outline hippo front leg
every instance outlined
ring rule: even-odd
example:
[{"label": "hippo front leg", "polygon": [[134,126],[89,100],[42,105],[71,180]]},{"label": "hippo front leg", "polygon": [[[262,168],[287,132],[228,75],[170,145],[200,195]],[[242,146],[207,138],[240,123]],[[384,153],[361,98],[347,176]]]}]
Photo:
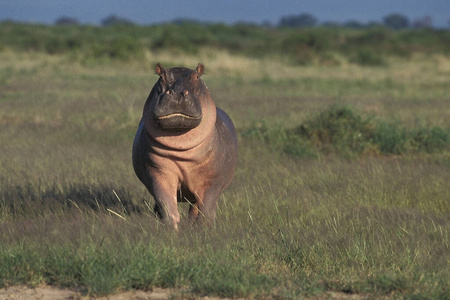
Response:
[{"label": "hippo front leg", "polygon": [[164,181],[164,178],[159,177],[159,180],[153,180],[152,188],[151,193],[155,200],[155,213],[165,222],[169,224],[176,230],[178,230],[178,225],[180,221],[180,217],[177,204],[177,185],[173,183],[177,181],[168,179]]}]

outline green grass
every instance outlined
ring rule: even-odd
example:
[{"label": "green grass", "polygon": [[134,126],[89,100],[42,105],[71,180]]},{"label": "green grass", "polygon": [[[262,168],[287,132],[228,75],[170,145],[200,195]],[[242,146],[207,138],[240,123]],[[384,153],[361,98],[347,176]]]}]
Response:
[{"label": "green grass", "polygon": [[[257,166],[250,166],[256,175],[244,185],[233,187],[222,200],[216,227],[205,230],[187,227],[178,236],[164,228],[148,213],[125,215],[119,201],[109,208],[125,217],[104,213],[106,206],[100,206],[101,211],[91,211],[79,202],[80,210],[74,207],[51,212],[47,206],[32,206],[33,201],[27,201],[36,216],[24,219],[19,216],[4,223],[1,237],[2,285],[45,283],[63,287],[77,287],[86,293],[101,295],[124,289],[145,289],[154,286],[188,288],[193,293],[233,297],[260,296],[267,295],[296,298],[300,295],[318,295],[327,290],[376,295],[400,295],[404,297],[443,297],[448,289],[448,251],[449,246],[448,223],[448,168],[423,163],[398,161],[393,164],[382,160],[366,160],[362,162],[348,162],[336,160],[326,162],[268,161]],[[252,151],[253,155],[268,155],[263,151]],[[242,169],[237,175],[237,180],[243,181]],[[243,163],[252,158],[244,152]],[[431,193],[432,201],[423,202]]]},{"label": "green grass", "polygon": [[[126,62],[119,60],[81,62],[68,55],[49,55],[38,52],[0,51],[0,225],[0,287],[47,284],[76,289],[88,295],[107,295],[121,290],[169,287],[177,289],[187,297],[194,295],[295,299],[303,297],[327,297],[329,291],[371,298],[446,299],[449,290],[450,224],[450,164],[448,133],[450,63],[444,56],[416,57],[408,61],[390,58],[389,64],[381,68],[346,64],[327,66],[291,66],[277,60],[259,60],[208,49],[199,49],[196,55],[148,52]],[[211,228],[190,227],[186,222],[187,206],[180,204],[183,222],[179,234],[168,230],[152,214],[153,200],[131,170],[131,145],[145,99],[157,78],[152,70],[157,60],[167,67],[178,65],[194,67],[201,60],[207,69],[204,79],[218,105],[229,112],[239,131],[240,157],[233,184],[221,197],[216,225]]]}]

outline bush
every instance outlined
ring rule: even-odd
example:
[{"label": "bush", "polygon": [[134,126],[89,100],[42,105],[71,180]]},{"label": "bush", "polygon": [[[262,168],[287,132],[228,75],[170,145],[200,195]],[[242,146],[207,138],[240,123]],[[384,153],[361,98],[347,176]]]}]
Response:
[{"label": "bush", "polygon": [[359,34],[349,39],[349,44],[351,44],[358,47],[363,46],[371,46],[375,47],[392,41],[393,37],[392,31],[391,31],[384,27],[375,27],[363,31],[359,31]]},{"label": "bush", "polygon": [[450,142],[450,133],[439,127],[436,126],[430,129],[428,128],[423,128],[412,132],[413,140],[416,146],[418,151],[424,151],[429,153],[442,151],[449,146]]},{"label": "bush", "polygon": [[405,129],[401,128],[397,124],[393,123],[379,122],[374,133],[373,142],[378,146],[381,153],[386,154],[401,154],[405,152],[408,148],[409,138]]},{"label": "bush", "polygon": [[444,151],[443,150],[450,145],[450,133],[439,127],[427,128],[417,128],[409,131],[395,123],[379,122],[374,135],[374,141],[379,147],[381,153],[388,154],[402,154],[406,152],[424,152],[431,153]]},{"label": "bush", "polygon": [[304,30],[298,31],[292,33],[283,39],[281,47],[285,53],[289,53],[295,57],[295,62],[300,65],[306,65],[312,63],[316,57],[322,57],[321,53],[326,51],[330,48],[329,42],[330,38],[326,36],[325,32],[319,31]]},{"label": "bush", "polygon": [[314,148],[308,140],[291,130],[286,130],[280,126],[270,126],[264,121],[255,121],[246,129],[240,132],[244,138],[251,139],[255,139],[263,141],[267,147],[273,151],[281,151],[290,155],[301,157],[313,157],[317,154]]},{"label": "bush", "polygon": [[349,155],[360,154],[370,147],[369,143],[373,134],[374,126],[371,118],[363,118],[362,116],[355,114],[353,110],[348,107],[334,106],[321,113],[316,117],[308,121],[296,129],[298,135],[307,137],[317,148],[326,152],[338,152],[342,154]]},{"label": "bush", "polygon": [[[204,41],[196,41],[191,38],[190,34],[194,31],[190,25],[188,29],[183,29],[188,31],[183,33],[180,29],[183,27],[172,25],[167,25],[167,27],[164,27],[159,36],[152,41],[151,46],[152,49],[159,50],[165,49],[181,51],[182,52],[192,54],[197,54],[199,48],[205,44]],[[198,46],[195,42],[199,42]]]},{"label": "bush", "polygon": [[104,41],[100,41],[91,45],[91,50],[86,53],[92,53],[84,56],[88,56],[86,57],[92,56],[95,58],[107,57],[112,59],[127,60],[134,58],[141,57],[143,54],[143,50],[141,46],[139,41],[130,37],[125,37],[120,37],[110,40]]},{"label": "bush", "polygon": [[247,129],[242,132],[243,138],[256,138],[264,141],[271,149],[299,157],[308,157],[315,156],[318,150],[325,153],[335,153],[347,157],[355,157],[366,153],[379,154],[392,154],[399,155],[408,153],[421,152],[434,153],[443,151],[450,147],[450,132],[439,127],[427,128],[416,128],[411,130],[401,127],[399,123],[376,120],[373,116],[364,117],[348,107],[336,105],[331,107],[294,129],[284,129],[278,126],[270,126],[265,122],[255,122]]},{"label": "bush", "polygon": [[359,65],[366,66],[384,66],[387,64],[383,57],[379,54],[373,51],[369,50],[359,50],[357,53],[350,61]]}]

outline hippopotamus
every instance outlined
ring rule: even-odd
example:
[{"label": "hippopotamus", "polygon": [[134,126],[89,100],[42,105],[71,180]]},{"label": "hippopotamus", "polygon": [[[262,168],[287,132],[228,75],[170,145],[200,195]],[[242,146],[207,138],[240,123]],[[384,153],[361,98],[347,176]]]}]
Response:
[{"label": "hippopotamus", "polygon": [[215,105],[207,87],[201,78],[206,68],[200,62],[195,70],[179,67],[165,70],[159,62],[155,67],[155,71],[159,78],[150,93],[145,103],[141,120],[134,141],[132,151],[133,165],[136,175],[155,199],[154,213],[177,231],[180,218],[177,202],[189,202],[189,218],[195,223],[214,223],[219,198],[222,192],[231,182],[237,162],[238,147],[236,131],[233,122],[227,114]]}]

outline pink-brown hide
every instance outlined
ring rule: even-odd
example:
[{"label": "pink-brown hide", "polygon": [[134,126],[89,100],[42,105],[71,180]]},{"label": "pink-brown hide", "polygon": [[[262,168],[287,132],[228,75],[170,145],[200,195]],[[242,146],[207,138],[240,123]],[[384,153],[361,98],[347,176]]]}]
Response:
[{"label": "pink-brown hide", "polygon": [[154,69],[160,77],[148,96],[145,104],[142,118],[133,143],[133,166],[138,177],[155,199],[155,213],[177,230],[180,219],[177,202],[186,201],[190,203],[189,216],[192,221],[200,222],[204,220],[208,223],[214,222],[219,196],[231,181],[237,161],[237,137],[233,123],[224,111],[216,107],[205,84],[200,77],[204,72],[204,65],[199,63],[195,71],[185,68],[173,68],[166,70],[158,63]]}]

